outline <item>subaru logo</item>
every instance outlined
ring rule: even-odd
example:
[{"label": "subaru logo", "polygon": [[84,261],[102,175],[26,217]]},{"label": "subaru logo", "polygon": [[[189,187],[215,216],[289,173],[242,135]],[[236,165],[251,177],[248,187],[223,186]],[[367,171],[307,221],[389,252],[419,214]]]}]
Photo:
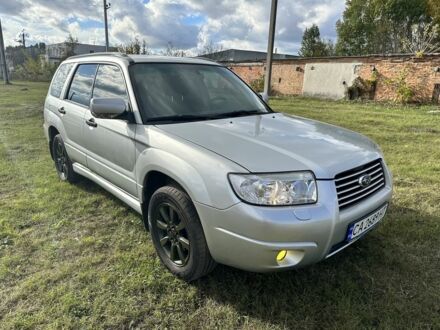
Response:
[{"label": "subaru logo", "polygon": [[365,174],[360,177],[359,178],[358,182],[361,187],[366,187],[370,185],[371,181],[371,176],[369,174]]}]

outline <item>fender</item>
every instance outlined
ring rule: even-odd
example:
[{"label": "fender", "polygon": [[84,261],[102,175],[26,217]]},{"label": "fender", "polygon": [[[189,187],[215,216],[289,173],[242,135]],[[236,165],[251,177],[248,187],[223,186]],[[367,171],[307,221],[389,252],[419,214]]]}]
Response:
[{"label": "fender", "polygon": [[56,128],[57,130],[61,135],[64,140],[65,138],[65,130],[60,117],[54,113],[51,109],[47,109],[50,111],[44,111],[45,121],[44,119],[45,125],[45,133],[48,140],[49,142],[49,136],[48,131],[49,133],[49,128],[52,127]]},{"label": "fender", "polygon": [[143,203],[143,186],[146,176],[152,171],[158,171],[170,177],[185,189],[193,201],[220,209],[225,209],[239,202],[228,182],[227,175],[231,172],[247,172],[243,168],[221,156],[199,146],[167,134],[158,128],[150,126],[140,126],[136,133],[136,180],[138,184],[138,198]]}]

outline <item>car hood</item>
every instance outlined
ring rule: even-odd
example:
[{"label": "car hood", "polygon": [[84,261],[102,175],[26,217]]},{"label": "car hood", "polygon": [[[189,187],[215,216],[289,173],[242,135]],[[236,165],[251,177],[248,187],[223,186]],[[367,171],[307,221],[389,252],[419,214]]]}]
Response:
[{"label": "car hood", "polygon": [[204,121],[157,125],[160,129],[219,154],[240,165],[250,172],[283,172],[303,170],[312,170],[318,179],[332,179],[337,174],[381,157],[381,153],[375,144],[367,138],[357,133],[335,126],[303,118],[278,113]]}]

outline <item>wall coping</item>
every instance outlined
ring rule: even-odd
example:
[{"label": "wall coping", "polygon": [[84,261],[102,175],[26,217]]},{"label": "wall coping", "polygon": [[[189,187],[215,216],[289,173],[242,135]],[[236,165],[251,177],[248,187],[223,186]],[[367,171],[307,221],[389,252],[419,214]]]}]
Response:
[{"label": "wall coping", "polygon": [[[422,62],[440,61],[440,53],[435,53],[431,54],[426,54],[421,58],[416,57],[414,54],[382,54],[358,56],[341,56],[319,57],[309,57],[307,58],[301,57],[290,59],[274,59],[272,64],[300,64],[326,62],[378,62],[382,61],[399,62],[407,62],[409,61],[417,63]],[[231,62],[220,62],[227,66],[247,66],[251,64],[256,66],[261,65],[265,65],[266,61],[262,60],[258,61],[252,60],[253,61]]]}]

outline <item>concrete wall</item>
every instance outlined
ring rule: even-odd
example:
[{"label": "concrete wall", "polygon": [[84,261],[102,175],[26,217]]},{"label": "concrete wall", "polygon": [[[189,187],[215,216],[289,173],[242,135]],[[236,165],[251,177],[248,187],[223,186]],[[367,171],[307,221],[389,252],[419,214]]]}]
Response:
[{"label": "concrete wall", "polygon": [[347,86],[352,86],[354,81],[358,76],[358,71],[362,64],[360,63],[309,63],[305,65],[305,70],[303,88],[303,95],[307,96],[334,99],[343,99],[346,93]]},{"label": "concrete wall", "polygon": [[[406,73],[404,81],[411,89],[414,95],[411,101],[424,103],[432,101],[435,86],[440,84],[440,54],[432,54],[419,59],[409,55],[383,56],[346,57],[312,58],[303,58],[284,60],[276,60],[273,65],[272,86],[277,93],[285,95],[303,95],[339,99],[344,97],[345,89],[349,87],[357,76],[366,81],[372,79],[372,72],[376,72],[376,88],[373,98],[378,101],[393,101],[398,99],[397,87],[392,82],[401,76],[402,72]],[[224,64],[229,67],[248,83],[265,76],[265,62],[247,62],[234,64]],[[344,80],[347,84],[346,87],[342,84]]]}]

